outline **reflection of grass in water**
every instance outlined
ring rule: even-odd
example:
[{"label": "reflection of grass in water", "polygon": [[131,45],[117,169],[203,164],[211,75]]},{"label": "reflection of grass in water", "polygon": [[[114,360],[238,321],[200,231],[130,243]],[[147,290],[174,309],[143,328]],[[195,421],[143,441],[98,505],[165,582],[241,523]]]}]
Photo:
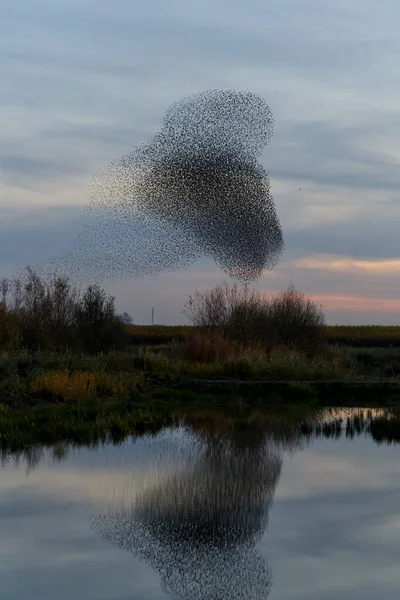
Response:
[{"label": "reflection of grass in water", "polygon": [[231,437],[233,432],[247,430],[249,435],[256,439],[259,435],[268,437],[271,441],[289,449],[296,447],[298,443],[306,443],[318,438],[353,438],[361,435],[370,436],[378,443],[400,443],[400,409],[382,409],[378,411],[366,409],[335,409],[311,408],[305,405],[286,407],[277,406],[264,409],[237,404],[230,407],[196,407],[186,408],[154,401],[152,405],[110,400],[101,402],[89,401],[52,407],[43,407],[27,411],[0,410],[0,449],[5,453],[18,451],[33,444],[52,445],[63,442],[79,445],[93,445],[104,442],[120,443],[129,436],[156,433],[165,427],[180,424],[205,437],[220,439]]},{"label": "reflection of grass in water", "polygon": [[107,402],[87,401],[74,404],[65,404],[54,407],[42,407],[29,411],[20,411],[4,410],[0,411],[0,447],[4,449],[16,450],[28,445],[37,443],[50,445],[63,440],[83,445],[91,444],[109,440],[116,443],[122,441],[129,435],[157,432],[165,426],[173,424],[173,416],[162,409],[137,407],[131,403],[111,401]]}]

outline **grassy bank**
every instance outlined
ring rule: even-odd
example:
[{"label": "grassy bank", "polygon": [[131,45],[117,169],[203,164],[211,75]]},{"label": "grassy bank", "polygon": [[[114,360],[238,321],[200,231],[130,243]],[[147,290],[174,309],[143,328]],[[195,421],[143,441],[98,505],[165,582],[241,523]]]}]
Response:
[{"label": "grassy bank", "polygon": [[342,389],[379,390],[396,390],[400,383],[400,349],[353,349],[342,347],[324,349],[316,356],[310,357],[296,350],[278,348],[268,353],[257,347],[232,346],[227,349],[214,343],[210,346],[181,347],[177,343],[152,349],[140,348],[132,351],[93,356],[67,353],[30,353],[24,352],[0,355],[0,405],[12,408],[50,403],[54,404],[90,400],[125,400],[182,390],[202,391],[207,390],[217,394],[239,392],[244,395],[273,393],[278,385],[297,386],[302,382],[307,389],[317,390],[320,395]]},{"label": "grassy bank", "polygon": [[261,379],[271,382],[285,380],[298,380],[358,382],[362,383],[383,382],[394,384],[400,383],[400,349],[372,349],[337,347],[322,348],[316,356],[308,356],[297,350],[285,348],[277,348],[267,354],[263,348],[227,344],[222,340],[213,339],[209,340],[197,340],[193,346],[177,343],[150,348],[142,347],[129,351],[98,355],[68,353],[17,352],[0,354],[0,403],[7,397],[27,394],[68,401],[86,398],[124,398],[148,392],[157,387],[181,386],[189,380],[209,380],[252,381],[256,384]]},{"label": "grassy bank", "polygon": [[[162,347],[157,353],[147,350],[104,356],[80,356],[65,354],[22,354],[0,357],[0,447],[4,449],[17,449],[34,443],[53,444],[61,440],[82,444],[110,440],[117,443],[128,435],[155,432],[199,411],[227,411],[236,418],[252,411],[267,408],[281,409],[317,411],[324,407],[400,407],[400,379],[397,375],[390,378],[381,376],[389,355],[380,351],[362,351],[360,361],[356,350],[338,348],[334,354],[325,356],[323,363],[295,354],[276,353],[255,367],[248,356],[248,375],[265,371],[270,377],[242,376],[243,369],[241,375],[220,377],[232,368],[232,359],[214,364],[200,363],[201,367],[196,372],[196,364],[169,355]],[[369,364],[364,362],[365,356],[373,358],[379,377],[371,378],[374,373]],[[343,377],[327,378],[327,373],[339,374],[343,368]],[[397,351],[393,349],[391,359],[397,358]],[[328,370],[329,360],[335,360],[330,367],[333,371]],[[353,368],[350,379],[349,363]]]}]

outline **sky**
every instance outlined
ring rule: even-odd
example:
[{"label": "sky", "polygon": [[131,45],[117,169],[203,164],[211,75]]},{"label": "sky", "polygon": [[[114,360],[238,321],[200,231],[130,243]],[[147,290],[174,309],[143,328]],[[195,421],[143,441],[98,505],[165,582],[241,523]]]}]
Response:
[{"label": "sky", "polygon": [[[329,324],[400,324],[400,244],[397,233],[400,216],[400,79],[398,68],[400,48],[398,29],[400,6],[396,0],[246,0],[205,0],[196,3],[183,0],[1,0],[0,67],[2,86],[0,98],[0,277],[12,274],[15,269],[66,251],[82,228],[82,213],[88,201],[87,185],[104,164],[129,152],[155,134],[169,105],[186,95],[214,88],[256,92],[268,102],[275,117],[275,133],[261,160],[270,175],[275,204],[283,228],[286,250],[278,267],[264,274],[255,286],[269,295],[291,284],[323,306]],[[151,323],[151,306],[157,323],[170,324],[186,322],[182,311],[187,296],[229,278],[209,260],[188,268],[129,281],[104,282],[104,288],[116,297],[117,310],[129,312],[136,323]]]}]

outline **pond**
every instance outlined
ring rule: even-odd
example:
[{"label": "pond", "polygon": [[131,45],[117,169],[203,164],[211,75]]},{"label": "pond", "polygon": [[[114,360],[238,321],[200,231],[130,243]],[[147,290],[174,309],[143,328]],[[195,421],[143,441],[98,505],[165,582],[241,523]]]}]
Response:
[{"label": "pond", "polygon": [[132,436],[117,444],[109,442],[87,445],[60,443],[53,447],[35,446],[16,453],[3,452],[0,473],[0,598],[6,600],[140,600],[182,599],[193,600],[313,600],[345,598],[375,600],[377,595],[388,600],[400,597],[400,484],[399,419],[384,411],[326,410],[301,422],[296,416],[270,416],[267,411],[250,426],[215,416],[187,420],[152,435]]}]

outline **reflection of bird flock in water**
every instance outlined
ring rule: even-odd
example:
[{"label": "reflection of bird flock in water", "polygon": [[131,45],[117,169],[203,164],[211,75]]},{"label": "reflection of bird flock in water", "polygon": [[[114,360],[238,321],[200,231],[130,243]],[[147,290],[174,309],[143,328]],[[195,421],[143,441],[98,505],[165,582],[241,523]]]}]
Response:
[{"label": "reflection of bird flock in water", "polygon": [[[266,600],[271,588],[271,571],[257,544],[265,533],[272,503],[281,472],[284,452],[290,455],[305,448],[313,439],[364,436],[367,432],[379,445],[385,440],[390,444],[394,442],[393,416],[390,411],[326,409],[313,411],[303,415],[279,413],[272,418],[257,415],[254,428],[228,420],[184,418],[179,429],[129,441],[116,451],[102,452],[99,469],[93,468],[93,480],[85,470],[84,480],[92,499],[90,517],[93,528],[106,540],[148,563],[160,577],[164,590],[173,600]],[[32,469],[47,457],[43,447],[24,448],[21,454]],[[53,460],[59,461],[67,458],[69,446],[61,444],[52,449]],[[389,429],[371,429],[375,418],[379,428],[385,419]]]},{"label": "reflection of bird flock in water", "polygon": [[203,257],[211,258],[230,276],[243,280],[254,279],[277,263],[283,249],[282,232],[271,195],[268,175],[258,160],[273,131],[273,120],[269,105],[260,97],[249,92],[207,91],[186,98],[172,105],[165,115],[161,129],[149,142],[104,168],[99,177],[93,180],[90,189],[91,201],[85,212],[83,230],[72,247],[62,256],[46,262],[39,270],[66,273],[80,279],[103,279],[133,277],[151,274],[186,266]]},{"label": "reflection of bird flock in water", "polygon": [[[161,481],[143,491],[137,490],[131,495],[131,505],[127,504],[126,492],[129,488],[128,480],[120,486],[124,491],[122,502],[111,507],[95,508],[92,524],[102,537],[146,561],[160,575],[164,591],[174,598],[181,600],[265,600],[271,587],[271,573],[268,564],[256,546],[266,530],[269,511],[281,471],[282,459],[277,451],[267,445],[264,438],[255,443],[246,433],[239,433],[238,438],[222,441],[203,440],[181,468],[169,470],[168,475]],[[117,499],[119,492],[113,488],[109,496]]]}]

